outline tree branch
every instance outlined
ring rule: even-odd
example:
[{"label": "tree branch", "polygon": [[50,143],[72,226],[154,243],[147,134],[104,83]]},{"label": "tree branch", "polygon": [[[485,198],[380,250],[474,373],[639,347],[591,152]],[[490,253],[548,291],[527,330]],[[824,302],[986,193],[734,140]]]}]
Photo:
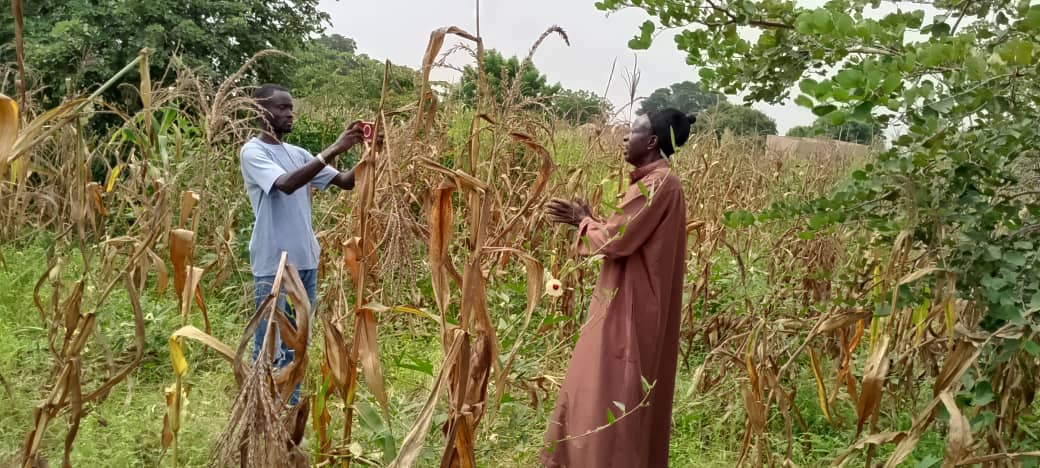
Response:
[{"label": "tree branch", "polygon": [[[721,23],[717,23],[701,22],[706,26],[723,26],[740,23],[736,15],[730,10],[717,5],[711,0],[705,0],[708,5],[714,10],[728,17],[729,21]],[[767,20],[749,20],[746,24],[750,26],[768,29],[794,29],[794,27],[782,22]]]}]

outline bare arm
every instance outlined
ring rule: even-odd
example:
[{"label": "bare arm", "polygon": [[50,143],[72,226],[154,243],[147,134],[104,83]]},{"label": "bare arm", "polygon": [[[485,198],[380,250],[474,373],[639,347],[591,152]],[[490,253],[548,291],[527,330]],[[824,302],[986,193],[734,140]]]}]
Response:
[{"label": "bare arm", "polygon": [[[351,123],[334,143],[320,153],[312,160],[298,169],[284,174],[276,179],[274,183],[275,188],[287,194],[291,194],[300,188],[308,184],[336,157],[362,141],[363,135],[359,122]],[[343,189],[348,190],[352,189],[354,185],[354,169],[340,174],[330,182]]]},{"label": "bare arm", "polygon": [[284,174],[276,179],[274,185],[275,188],[287,194],[291,194],[300,188],[306,185],[327,165],[320,156],[309,162],[303,166],[291,172]]},{"label": "bare arm", "polygon": [[330,183],[344,190],[352,190],[355,185],[355,169],[353,168],[348,171],[340,172]]}]

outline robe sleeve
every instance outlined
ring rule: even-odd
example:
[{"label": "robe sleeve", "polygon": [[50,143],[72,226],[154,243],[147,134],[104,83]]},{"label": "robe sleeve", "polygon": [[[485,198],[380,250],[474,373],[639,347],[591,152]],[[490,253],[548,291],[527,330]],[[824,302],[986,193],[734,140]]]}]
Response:
[{"label": "robe sleeve", "polygon": [[662,181],[648,198],[636,185],[628,189],[636,191],[634,195],[630,193],[626,202],[620,207],[621,212],[614,215],[604,222],[587,216],[579,225],[574,247],[580,255],[594,255],[601,254],[609,258],[619,258],[632,255],[647,241],[670,210],[674,209],[681,194],[674,185]]}]

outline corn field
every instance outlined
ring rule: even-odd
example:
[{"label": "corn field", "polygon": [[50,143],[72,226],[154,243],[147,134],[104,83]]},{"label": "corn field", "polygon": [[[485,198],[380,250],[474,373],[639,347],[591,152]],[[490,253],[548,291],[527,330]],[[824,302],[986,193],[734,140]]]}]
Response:
[{"label": "corn field", "polygon": [[[283,262],[277,281],[302,313],[294,325],[279,312],[273,295],[253,311],[243,235],[252,226],[238,168],[238,147],[254,132],[248,82],[251,67],[278,51],[259,53],[223,82],[210,84],[176,62],[168,65],[173,87],[151,81],[148,50],[88,96],[70,96],[56,109],[27,108],[19,97],[0,96],[0,255],[39,241],[47,245],[31,290],[35,328],[27,335],[46,363],[26,397],[34,405],[15,409],[21,441],[0,446],[0,459],[15,466],[76,466],[80,426],[148,364],[163,369],[162,389],[137,386],[132,397],[158,402],[164,415],[142,448],[162,466],[490,466],[492,447],[506,406],[550,407],[599,269],[597,259],[576,258],[570,250],[572,231],[550,224],[541,207],[550,197],[582,197],[607,212],[628,185],[619,129],[606,122],[574,129],[521,96],[518,82],[492,97],[483,76],[476,108],[465,108],[431,89],[429,72],[453,53],[481,63],[486,47],[482,37],[452,26],[433,31],[423,57],[422,80],[413,104],[400,109],[382,108],[373,121],[387,135],[383,147],[369,146],[360,154],[355,191],[314,196],[318,238],[323,248],[318,307],[312,312],[297,271]],[[975,428],[954,399],[989,340],[1024,332],[1010,327],[983,333],[978,306],[957,296],[955,279],[905,235],[879,249],[865,226],[847,225],[806,235],[810,219],[790,218],[743,224],[739,214],[814,198],[837,188],[864,160],[836,155],[767,155],[761,141],[706,133],[693,137],[672,163],[684,184],[690,244],[685,282],[680,389],[676,396],[676,420],[694,399],[711,405],[729,451],[724,460],[673,458],[673,466],[902,465],[934,453],[944,466],[1014,465],[1039,454],[1009,448],[1026,428],[1017,417],[1035,411],[1035,362],[1003,367],[988,426]],[[403,409],[384,352],[400,339],[426,344],[434,357],[420,382],[424,397]],[[209,408],[223,423],[201,447],[184,439],[205,429],[185,419],[201,369],[230,376],[225,406]],[[245,355],[260,320],[280,322],[282,337],[297,352],[288,367],[272,369],[268,339],[254,364]],[[133,87],[138,103],[121,109],[98,98],[113,86]],[[159,329],[146,315],[164,301],[174,304],[176,326]],[[932,299],[921,305],[900,302],[901,290],[927,281]],[[541,439],[522,443],[515,466],[532,466]],[[565,31],[554,27],[538,38],[524,64],[531,62],[543,40],[567,40]],[[389,441],[378,445],[360,424],[387,427]],[[91,123],[102,114],[120,122],[100,135]],[[306,396],[299,406],[287,406],[288,394],[301,382]],[[544,284],[557,279],[566,288],[560,297],[545,295]],[[818,430],[838,440],[814,450]],[[233,333],[218,331],[215,322],[237,323]],[[673,439],[697,438],[677,427]],[[529,432],[541,434],[545,419]],[[16,371],[5,363],[0,375]]]}]

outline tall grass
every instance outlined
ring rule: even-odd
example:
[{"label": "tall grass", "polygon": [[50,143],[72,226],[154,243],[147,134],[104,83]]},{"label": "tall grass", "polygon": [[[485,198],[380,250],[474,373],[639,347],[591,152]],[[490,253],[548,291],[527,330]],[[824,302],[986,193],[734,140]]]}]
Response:
[{"label": "tall grass", "polygon": [[[287,384],[303,378],[311,410],[307,449],[313,461],[407,466],[530,465],[541,446],[540,434],[590,295],[599,264],[573,256],[569,229],[549,224],[540,207],[547,196],[585,197],[606,214],[628,183],[617,128],[571,127],[513,93],[508,100],[489,100],[485,86],[475,110],[441,99],[423,82],[415,108],[397,113],[384,109],[373,118],[387,132],[387,144],[356,155],[363,167],[355,193],[315,196],[315,221],[323,249],[319,306],[310,362],[300,362],[281,393],[261,385],[264,369],[243,380],[241,364],[229,367],[173,331],[191,325],[215,341],[238,343],[253,311],[245,252],[251,224],[238,170],[237,147],[249,136],[251,113],[239,80],[253,60],[239,74],[214,86],[175,66],[176,86],[164,89],[144,75],[138,84],[142,108],[131,114],[96,101],[75,99],[25,125],[13,150],[1,148],[0,216],[6,254],[22,247],[36,249],[40,264],[12,278],[21,296],[5,298],[18,325],[5,331],[35,344],[4,348],[4,361],[27,355],[27,369],[0,368],[16,404],[3,412],[0,433],[31,432],[22,447],[5,442],[0,453],[29,466],[63,455],[70,465],[100,453],[106,425],[130,446],[122,456],[141,464],[203,465],[223,435],[243,433],[231,403],[258,389],[282,398]],[[853,227],[811,232],[809,218],[748,219],[742,214],[763,210],[780,201],[793,205],[834,189],[859,161],[833,155],[772,155],[756,140],[723,137],[710,131],[694,137],[672,162],[687,197],[690,244],[684,298],[682,375],[677,393],[673,453],[676,466],[701,466],[690,447],[701,447],[722,465],[808,463],[836,457],[863,432],[887,425],[906,428],[927,382],[913,382],[912,362],[898,359],[887,374],[887,348],[921,352],[929,378],[955,376],[963,362],[950,360],[946,326],[898,314],[882,320],[861,305],[865,296],[882,305],[917,266],[903,244],[886,251],[867,251],[864,235]],[[480,61],[484,42],[463,30],[445,29],[433,33],[423,73],[433,66],[447,37],[463,37]],[[83,131],[99,111],[118,115],[123,124],[100,135]],[[302,108],[321,129],[342,118],[338,110]],[[547,277],[561,279],[567,290],[561,298],[542,297],[542,284]],[[174,262],[177,231],[190,231],[194,246]],[[174,353],[175,377],[165,370],[170,342],[185,356]],[[899,388],[884,385],[886,375],[904,375]],[[40,314],[30,320],[15,310],[33,305]],[[146,415],[119,416],[118,408],[136,408]],[[190,310],[204,305],[214,324]],[[934,437],[925,435],[922,451],[934,449]],[[266,430],[281,422],[266,411]],[[131,436],[137,424],[151,433]],[[169,404],[164,431],[160,410]],[[31,266],[19,255],[14,268]]]}]

